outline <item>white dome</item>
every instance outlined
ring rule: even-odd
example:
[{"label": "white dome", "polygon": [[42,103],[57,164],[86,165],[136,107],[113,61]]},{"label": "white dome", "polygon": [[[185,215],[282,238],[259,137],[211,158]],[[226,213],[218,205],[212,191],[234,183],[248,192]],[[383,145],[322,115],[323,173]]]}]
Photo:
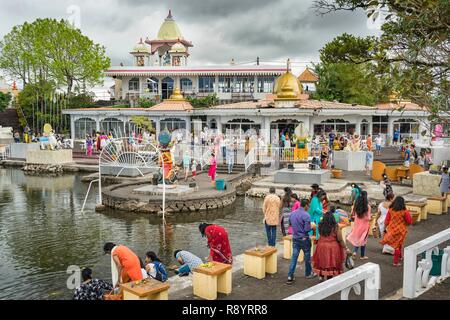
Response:
[{"label": "white dome", "polygon": [[179,42],[175,44],[171,47],[171,48],[170,52],[173,53],[183,53],[187,52],[187,50],[185,46]]},{"label": "white dome", "polygon": [[142,40],[142,37],[140,41],[135,47],[134,47],[132,52],[135,53],[150,53],[150,49],[148,47]]}]

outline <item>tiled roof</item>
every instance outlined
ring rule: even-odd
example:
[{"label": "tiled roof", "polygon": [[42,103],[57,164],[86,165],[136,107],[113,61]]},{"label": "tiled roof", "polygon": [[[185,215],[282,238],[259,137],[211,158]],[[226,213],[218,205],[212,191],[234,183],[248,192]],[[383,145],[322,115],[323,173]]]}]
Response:
[{"label": "tiled roof", "polygon": [[375,107],[368,106],[362,105],[355,105],[349,104],[330,101],[316,100],[303,100],[305,101],[301,101],[301,107],[306,107],[318,109],[334,109],[355,110],[363,110],[361,109],[368,110],[374,110],[377,108]]},{"label": "tiled roof", "polygon": [[149,110],[154,111],[191,111],[193,108],[191,104],[189,102],[185,101],[175,101],[165,100],[165,101],[150,108]]},{"label": "tiled roof", "polygon": [[402,102],[398,103],[384,103],[376,105],[377,109],[382,110],[394,110],[402,108],[404,108],[401,110],[416,111],[414,110],[421,111],[426,109],[418,105],[413,103],[407,102]]},{"label": "tiled roof", "polygon": [[314,74],[311,70],[307,68],[298,78],[300,82],[318,82],[319,80],[318,76]]}]

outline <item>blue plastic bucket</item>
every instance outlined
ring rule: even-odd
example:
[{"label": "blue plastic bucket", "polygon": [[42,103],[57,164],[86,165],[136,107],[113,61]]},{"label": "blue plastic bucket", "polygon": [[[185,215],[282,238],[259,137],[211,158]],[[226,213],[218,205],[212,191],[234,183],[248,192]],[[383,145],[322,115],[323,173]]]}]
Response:
[{"label": "blue plastic bucket", "polygon": [[216,182],[216,189],[219,190],[225,190],[225,180],[223,179],[217,179]]}]

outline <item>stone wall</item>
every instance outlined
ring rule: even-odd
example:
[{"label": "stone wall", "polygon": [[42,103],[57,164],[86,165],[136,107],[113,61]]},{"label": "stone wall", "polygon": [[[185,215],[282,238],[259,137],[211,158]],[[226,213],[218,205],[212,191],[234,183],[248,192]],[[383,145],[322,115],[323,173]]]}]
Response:
[{"label": "stone wall", "polygon": [[60,150],[29,150],[26,155],[26,160],[27,164],[32,164],[53,165],[58,165],[65,164],[73,162],[72,153],[72,149],[64,149]]},{"label": "stone wall", "polygon": [[422,172],[414,174],[413,183],[413,193],[417,195],[430,196],[440,196],[441,194],[440,189],[438,185],[441,177],[440,175],[431,174],[428,172]]},{"label": "stone wall", "polygon": [[[224,194],[222,197],[208,198],[202,198],[186,200],[178,200],[166,199],[166,213],[184,213],[204,211],[226,207],[234,203],[236,199],[236,193],[234,192]],[[124,211],[144,213],[157,214],[162,211],[162,204],[161,200],[155,201],[144,202],[133,199],[117,197],[108,193],[102,192],[103,200],[103,204],[108,207]]]}]

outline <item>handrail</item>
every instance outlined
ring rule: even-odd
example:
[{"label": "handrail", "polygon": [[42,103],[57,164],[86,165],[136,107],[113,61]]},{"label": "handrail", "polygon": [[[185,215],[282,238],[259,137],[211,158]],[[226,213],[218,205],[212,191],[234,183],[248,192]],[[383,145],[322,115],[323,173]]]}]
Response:
[{"label": "handrail", "polygon": [[[444,253],[442,257],[441,268],[441,276],[430,276],[430,272],[433,266],[432,259],[432,253],[439,253],[439,245],[449,240],[450,240],[450,228],[449,228],[405,248],[404,253],[403,286],[403,296],[407,298],[414,298],[423,293],[437,283],[450,276],[450,246],[448,246],[444,249]],[[417,256],[425,252],[425,258],[420,260],[417,264]]]},{"label": "handrail", "polygon": [[92,180],[89,185],[84,201],[82,206],[81,213],[85,212],[84,211],[84,210],[87,200],[88,197],[93,183],[98,182],[99,182],[99,179],[94,179],[96,180]]},{"label": "handrail", "polygon": [[380,268],[378,264],[371,263],[369,262],[359,267],[344,273],[338,276],[286,298],[283,300],[321,300],[339,292],[341,292],[341,300],[347,300],[351,290],[353,289],[357,295],[361,295],[361,287],[360,282],[364,280],[364,300],[378,300],[379,296],[380,282]]}]

